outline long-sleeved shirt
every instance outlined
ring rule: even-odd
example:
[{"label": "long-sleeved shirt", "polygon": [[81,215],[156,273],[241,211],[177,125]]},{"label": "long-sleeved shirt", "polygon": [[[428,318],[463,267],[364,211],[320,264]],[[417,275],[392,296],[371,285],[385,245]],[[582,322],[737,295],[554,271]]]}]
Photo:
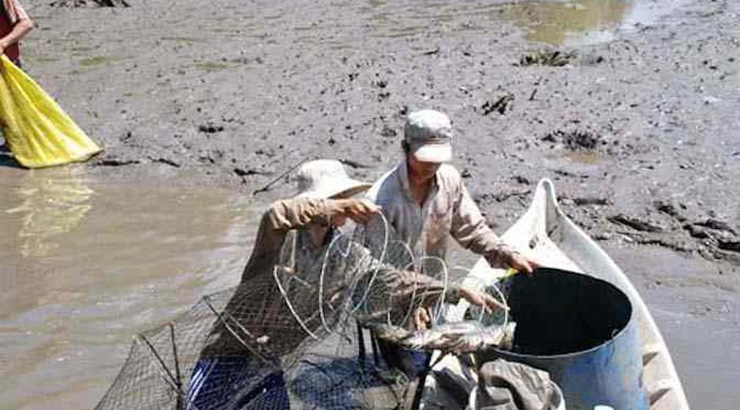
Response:
[{"label": "long-sleeved shirt", "polygon": [[407,163],[404,161],[379,179],[368,192],[367,197],[382,208],[383,212],[398,238],[412,249],[417,260],[423,256],[433,256],[445,260],[448,237],[454,238],[461,246],[485,257],[493,267],[504,267],[508,265],[512,252],[490,228],[469,194],[458,171],[451,165],[443,164],[437,170],[432,189],[421,207],[414,198],[409,185]]},{"label": "long-sleeved shirt", "polygon": [[[330,219],[326,201],[305,198],[276,201],[262,217],[253,251],[242,275],[242,279],[223,310],[222,320],[215,323],[200,357],[248,355],[258,352],[266,357],[282,356],[297,347],[308,335],[303,327],[320,332],[322,324],[319,312],[319,291],[323,291],[322,302],[327,316],[335,317],[341,302],[346,313],[348,305],[358,316],[391,317],[397,321],[406,317],[406,311],[414,300],[421,304],[436,300],[444,294],[448,301],[456,302],[457,289],[424,275],[399,270],[373,258],[368,250],[344,237],[331,248],[335,250],[325,258],[328,246],[336,235],[328,235],[326,243],[315,247],[306,228],[313,224],[328,225]],[[323,280],[323,289],[320,275],[325,259],[327,268]],[[332,296],[338,296],[336,303],[331,303]]]}]

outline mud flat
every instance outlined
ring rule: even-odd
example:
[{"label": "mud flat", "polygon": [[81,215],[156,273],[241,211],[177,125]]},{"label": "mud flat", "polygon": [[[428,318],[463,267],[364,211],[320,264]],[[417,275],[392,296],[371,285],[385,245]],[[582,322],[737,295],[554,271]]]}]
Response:
[{"label": "mud flat", "polygon": [[[739,340],[722,332],[740,325],[738,306],[740,283],[740,133],[740,18],[740,3],[726,0],[587,1],[536,3],[365,1],[358,2],[298,1],[283,2],[222,0],[128,1],[131,7],[101,8],[71,0],[53,3],[25,0],[39,27],[25,44],[26,68],[106,150],[84,168],[97,179],[111,183],[145,181],[150,185],[217,185],[250,195],[278,177],[278,183],[257,196],[265,201],[292,193],[290,180],[281,174],[306,158],[331,157],[343,160],[357,178],[375,179],[401,158],[399,143],[404,113],[413,108],[432,107],[449,113],[457,131],[455,165],[462,171],[471,192],[494,228],[500,233],[521,214],[539,177],[553,178],[567,213],[605,246],[640,285],[657,316],[667,330],[668,344],[682,351],[676,359],[692,404],[699,407],[711,399],[715,408],[733,408],[730,400],[717,403],[710,389],[719,385],[725,397],[733,393],[726,382],[740,380]],[[714,354],[702,363],[701,347],[708,334],[723,334],[727,355]],[[14,166],[8,156],[0,156],[0,165]],[[700,332],[675,323],[699,326]]]},{"label": "mud flat", "polygon": [[[740,259],[738,192],[733,183],[740,173],[740,121],[737,117],[740,57],[739,5],[729,1],[588,1],[556,3],[437,2],[425,4],[372,1],[338,5],[331,2],[242,2],[226,0],[205,3],[193,0],[132,2],[129,8],[71,7],[77,2],[29,2],[40,27],[25,45],[27,68],[108,151],[90,164],[91,172],[114,178],[215,182],[249,194],[305,158],[332,157],[343,160],[358,176],[373,179],[398,161],[403,114],[412,108],[433,107],[449,113],[458,132],[456,164],[468,178],[468,185],[492,223],[502,229],[518,216],[534,182],[543,176],[554,179],[573,217],[595,236],[611,242],[620,241],[657,245],[736,265]],[[289,184],[280,183],[266,196],[286,194]]]}]

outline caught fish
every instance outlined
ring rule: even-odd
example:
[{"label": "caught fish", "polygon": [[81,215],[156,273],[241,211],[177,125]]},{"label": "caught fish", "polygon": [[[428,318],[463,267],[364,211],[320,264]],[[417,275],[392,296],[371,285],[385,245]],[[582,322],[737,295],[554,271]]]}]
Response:
[{"label": "caught fish", "polygon": [[499,325],[491,325],[487,326],[475,321],[466,321],[443,324],[436,326],[428,330],[411,332],[402,328],[393,326],[384,326],[380,329],[375,330],[377,337],[394,342],[411,349],[422,350],[442,350],[460,353],[469,353],[492,347],[510,345],[515,327],[515,323],[510,323],[505,326]]}]

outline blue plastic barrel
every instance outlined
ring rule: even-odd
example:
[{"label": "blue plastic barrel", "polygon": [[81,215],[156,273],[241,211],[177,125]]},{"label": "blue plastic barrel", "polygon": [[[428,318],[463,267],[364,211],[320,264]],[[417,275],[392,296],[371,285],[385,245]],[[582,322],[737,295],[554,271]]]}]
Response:
[{"label": "blue plastic barrel", "polygon": [[642,382],[642,355],[636,324],[632,317],[632,307],[628,297],[612,284],[590,276],[556,269],[540,268],[533,276],[517,275],[508,278],[500,285],[511,307],[511,317],[517,324],[514,336],[514,346],[511,351],[496,349],[478,353],[479,364],[499,357],[549,371],[551,379],[562,389],[567,410],[591,410],[597,405],[607,405],[620,410],[648,410],[649,404]]}]

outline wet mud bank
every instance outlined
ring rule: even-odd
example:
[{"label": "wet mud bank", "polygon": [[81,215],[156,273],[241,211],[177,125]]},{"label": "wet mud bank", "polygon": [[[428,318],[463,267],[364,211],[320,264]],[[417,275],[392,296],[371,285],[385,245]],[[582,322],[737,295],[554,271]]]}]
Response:
[{"label": "wet mud bank", "polygon": [[128,2],[130,7],[102,8],[91,4],[30,2],[40,27],[26,44],[27,68],[105,148],[106,152],[88,165],[91,172],[114,178],[145,178],[170,181],[207,181],[251,193],[278,179],[263,196],[272,197],[291,193],[281,174],[306,158],[333,157],[344,161],[359,178],[374,179],[401,158],[399,143],[404,113],[413,108],[432,107],[449,113],[457,130],[456,163],[491,224],[502,230],[520,214],[538,178],[553,178],[569,214],[593,236],[604,241],[656,245],[737,267],[740,260],[738,191],[733,184],[740,174],[740,141],[738,111],[740,36],[737,18],[740,6],[731,1],[640,2],[584,1],[571,4],[545,3],[436,2],[425,5],[378,1],[338,4],[327,2],[241,2],[226,0],[210,3],[182,0],[171,2]]}]

